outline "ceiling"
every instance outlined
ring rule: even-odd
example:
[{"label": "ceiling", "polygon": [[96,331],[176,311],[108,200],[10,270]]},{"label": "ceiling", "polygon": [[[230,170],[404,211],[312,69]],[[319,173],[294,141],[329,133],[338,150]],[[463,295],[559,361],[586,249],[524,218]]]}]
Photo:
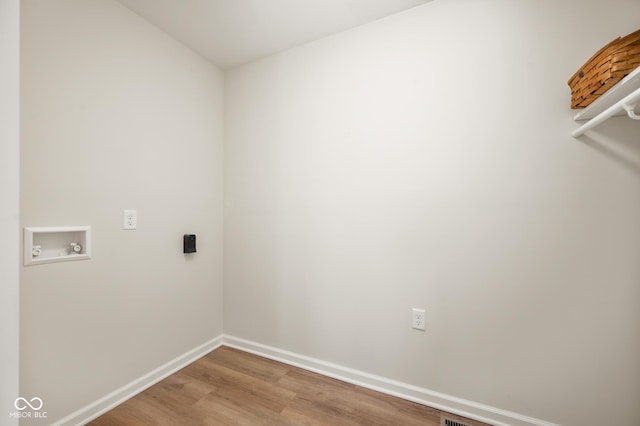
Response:
[{"label": "ceiling", "polygon": [[408,9],[426,3],[431,0],[118,0],[118,1],[223,69],[228,69],[274,53]]}]

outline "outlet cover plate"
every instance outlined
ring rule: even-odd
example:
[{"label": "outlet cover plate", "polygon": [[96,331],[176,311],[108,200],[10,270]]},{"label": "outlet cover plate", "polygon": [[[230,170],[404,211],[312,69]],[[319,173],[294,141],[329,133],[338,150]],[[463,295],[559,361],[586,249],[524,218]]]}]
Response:
[{"label": "outlet cover plate", "polygon": [[123,215],[123,229],[126,230],[133,230],[137,229],[137,210],[125,209]]},{"label": "outlet cover plate", "polygon": [[412,328],[418,330],[425,331],[426,316],[425,311],[424,309],[413,308],[412,311]]}]

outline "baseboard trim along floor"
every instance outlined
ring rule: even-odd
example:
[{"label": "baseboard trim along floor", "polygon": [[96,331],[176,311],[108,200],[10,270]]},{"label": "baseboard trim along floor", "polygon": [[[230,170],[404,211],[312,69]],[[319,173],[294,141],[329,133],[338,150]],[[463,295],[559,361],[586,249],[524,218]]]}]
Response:
[{"label": "baseboard trim along floor", "polygon": [[207,342],[153,370],[145,375],[133,381],[90,404],[74,412],[53,424],[52,426],[61,426],[82,425],[96,418],[174,373],[197,360],[221,346],[223,341],[223,336],[219,336]]},{"label": "baseboard trim along floor", "polygon": [[418,403],[440,410],[497,426],[559,426],[559,425],[497,408],[422,388],[331,363],[269,346],[228,335],[223,335],[223,345],[241,350],[311,371],[356,385]]},{"label": "baseboard trim along floor", "polygon": [[223,345],[311,371],[349,383],[421,404],[440,410],[497,426],[559,426],[559,425],[486,405],[448,395],[331,363],[229,335],[221,335],[176,358],[79,410],[52,424],[57,426],[82,425],[94,419],[212,351]]}]

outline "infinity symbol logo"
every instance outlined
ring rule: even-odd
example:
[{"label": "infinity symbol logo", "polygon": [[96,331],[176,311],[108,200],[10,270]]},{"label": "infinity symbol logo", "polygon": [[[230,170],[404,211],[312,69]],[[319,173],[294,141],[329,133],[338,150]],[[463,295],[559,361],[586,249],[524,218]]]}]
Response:
[{"label": "infinity symbol logo", "polygon": [[41,409],[43,405],[43,401],[37,397],[32,398],[30,401],[22,397],[18,397],[15,401],[14,404],[16,408],[21,411],[26,409],[27,406],[36,411]]}]

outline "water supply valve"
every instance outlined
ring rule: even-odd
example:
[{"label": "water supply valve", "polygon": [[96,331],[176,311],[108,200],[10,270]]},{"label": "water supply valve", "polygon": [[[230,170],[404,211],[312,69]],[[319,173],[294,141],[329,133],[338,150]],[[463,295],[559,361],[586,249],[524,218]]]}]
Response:
[{"label": "water supply valve", "polygon": [[73,242],[71,243],[70,244],[71,247],[70,252],[72,254],[80,254],[82,251],[82,247],[80,244]]}]

